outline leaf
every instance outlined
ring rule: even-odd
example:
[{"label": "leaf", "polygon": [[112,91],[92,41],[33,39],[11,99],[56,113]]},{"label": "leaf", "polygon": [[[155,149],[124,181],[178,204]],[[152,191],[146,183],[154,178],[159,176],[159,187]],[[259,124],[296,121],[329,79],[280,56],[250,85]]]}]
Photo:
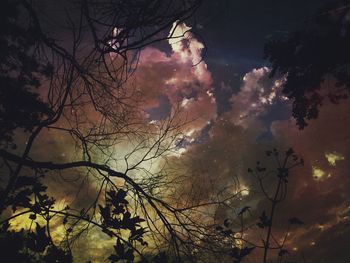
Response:
[{"label": "leaf", "polygon": [[120,204],[128,204],[128,202],[125,198],[127,194],[127,192],[121,189],[119,189],[118,192],[113,191],[108,191],[107,193],[108,199],[113,205],[114,206],[118,206]]},{"label": "leaf", "polygon": [[112,262],[118,262],[120,258],[116,255],[114,254],[111,255],[107,258]]},{"label": "leaf", "polygon": [[136,216],[131,219],[132,223],[132,224],[137,225],[140,223],[144,222],[146,221],[138,216]]},{"label": "leaf", "polygon": [[138,229],[132,230],[130,235],[130,239],[133,240],[135,240],[141,238],[145,232],[145,229],[144,228],[140,228]]},{"label": "leaf", "polygon": [[100,205],[99,204],[100,213],[103,219],[106,224],[109,224],[111,218],[110,207],[111,206],[107,205],[104,207]]},{"label": "leaf", "polygon": [[127,194],[127,192],[121,189],[119,189],[116,196],[117,200],[120,200],[118,201],[122,202],[126,201],[125,198]]},{"label": "leaf", "polygon": [[40,226],[37,222],[36,225],[36,233],[30,233],[30,237],[32,238],[31,243],[31,249],[34,251],[39,252],[43,252],[50,243],[50,239],[46,234],[46,229],[44,225],[44,227],[40,227]]},{"label": "leaf", "polygon": [[16,189],[27,186],[31,186],[35,184],[37,180],[36,178],[32,177],[24,176],[20,176],[16,181],[15,188],[16,186]]},{"label": "leaf", "polygon": [[266,213],[267,212],[263,211],[261,216],[259,218],[260,222],[257,223],[257,226],[261,228],[269,227],[271,224],[271,219],[270,221],[266,215]]},{"label": "leaf", "polygon": [[125,255],[124,249],[124,245],[121,242],[119,238],[118,238],[116,242],[116,246],[115,244],[114,248],[117,254],[120,259],[124,259]]},{"label": "leaf", "polygon": [[125,209],[123,205],[118,205],[120,204],[116,205],[115,204],[113,211],[113,213],[118,214],[123,214],[125,211]]},{"label": "leaf", "polygon": [[35,203],[31,208],[31,211],[36,214],[39,214],[41,211],[41,207],[39,203]]},{"label": "leaf", "polygon": [[133,261],[134,260],[133,249],[131,249],[131,248],[127,250],[124,256],[124,259],[129,261]]},{"label": "leaf", "polygon": [[128,222],[130,222],[131,215],[130,212],[128,212],[128,211],[124,213],[123,217],[123,221]]},{"label": "leaf", "polygon": [[36,214],[30,214],[29,217],[29,219],[34,220],[36,219]]},{"label": "leaf", "polygon": [[33,192],[37,194],[38,195],[40,195],[40,193],[45,192],[47,188],[47,187],[42,184],[39,182],[37,182],[33,187]]}]

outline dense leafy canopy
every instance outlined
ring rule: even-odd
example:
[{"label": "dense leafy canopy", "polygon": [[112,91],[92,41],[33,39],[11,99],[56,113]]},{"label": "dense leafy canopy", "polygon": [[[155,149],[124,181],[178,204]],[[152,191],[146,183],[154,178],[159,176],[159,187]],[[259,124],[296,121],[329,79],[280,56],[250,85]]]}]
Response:
[{"label": "dense leafy canopy", "polygon": [[290,33],[281,33],[272,37],[266,44],[265,49],[265,57],[272,63],[272,69],[271,76],[278,74],[284,75],[286,79],[283,87],[283,91],[287,97],[293,101],[293,115],[297,121],[298,126],[302,129],[307,125],[307,120],[317,118],[319,106],[321,106],[324,99],[328,97],[332,103],[336,103],[341,99],[348,97],[350,89],[350,55],[349,51],[350,41],[350,10],[349,1],[341,1],[327,6],[322,9],[313,17],[306,21],[303,29]]},{"label": "dense leafy canopy", "polygon": [[37,57],[35,50],[37,43],[37,30],[30,23],[23,26],[16,22],[19,18],[19,4],[15,1],[3,1],[2,8],[3,15],[0,16],[0,98],[1,102],[0,113],[0,141],[4,140],[8,142],[12,141],[12,132],[17,128],[21,128],[27,131],[31,131],[41,120],[43,116],[52,113],[48,105],[41,100],[36,90],[39,88],[41,81],[50,77],[52,73],[52,66],[48,63],[43,64]]}]

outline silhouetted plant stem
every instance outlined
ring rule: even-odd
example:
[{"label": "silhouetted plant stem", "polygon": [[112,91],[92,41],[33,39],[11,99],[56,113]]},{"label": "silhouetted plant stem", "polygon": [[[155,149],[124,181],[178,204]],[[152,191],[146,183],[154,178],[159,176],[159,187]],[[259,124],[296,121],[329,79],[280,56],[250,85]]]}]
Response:
[{"label": "silhouetted plant stem", "polygon": [[278,200],[277,200],[280,189],[282,183],[282,179],[280,178],[278,182],[277,188],[273,199],[272,200],[272,205],[271,209],[268,229],[265,242],[264,243],[264,252],[263,263],[266,263],[267,261],[267,257],[270,245],[269,244],[271,236],[272,231],[272,227],[273,219]]}]

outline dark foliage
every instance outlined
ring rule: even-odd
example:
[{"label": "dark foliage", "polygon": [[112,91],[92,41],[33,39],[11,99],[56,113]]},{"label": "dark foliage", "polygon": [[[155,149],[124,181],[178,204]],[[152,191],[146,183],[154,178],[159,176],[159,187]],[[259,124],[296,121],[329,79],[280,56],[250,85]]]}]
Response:
[{"label": "dark foliage", "polygon": [[[114,253],[107,258],[112,262],[118,262],[121,260],[128,262],[134,262],[134,254],[137,250],[134,244],[138,243],[142,246],[149,245],[143,239],[146,229],[139,225],[145,221],[138,216],[132,216],[128,210],[127,192],[121,189],[117,192],[113,191],[108,191],[105,206],[99,205],[101,220],[93,221],[83,210],[78,213],[73,209],[67,207],[60,211],[55,210],[55,200],[46,194],[46,188],[40,181],[41,176],[36,178],[28,177],[19,177],[16,183],[16,188],[13,195],[9,196],[5,204],[5,209],[10,206],[13,212],[20,208],[24,211],[19,213],[15,216],[21,216],[27,214],[29,218],[36,226],[34,231],[27,231],[23,230],[19,231],[10,230],[10,226],[9,222],[11,218],[0,222],[1,229],[0,234],[0,245],[5,254],[5,258],[13,259],[13,262],[72,262],[72,256],[69,249],[65,248],[60,248],[56,246],[48,233],[49,229],[45,226],[41,226],[35,221],[39,217],[45,219],[48,225],[54,214],[60,214],[63,219],[63,223],[66,227],[66,234],[69,235],[74,231],[73,226],[69,226],[69,220],[76,219],[93,224],[98,227],[105,233],[112,238],[116,238],[116,244],[114,247]],[[122,230],[129,232],[128,240],[123,240],[121,233]]]},{"label": "dark foliage", "polygon": [[17,22],[20,14],[18,2],[5,0],[1,4],[0,29],[0,99],[1,103],[0,110],[0,141],[7,143],[11,143],[14,148],[16,146],[12,142],[12,134],[15,129],[20,128],[30,132],[35,126],[39,124],[43,116],[51,114],[51,111],[46,103],[43,102],[35,91],[39,87],[42,80],[51,76],[53,68],[49,63],[42,64],[38,59],[35,51],[37,44],[37,31],[33,25],[29,24],[22,26]]},{"label": "dark foliage", "polygon": [[337,1],[323,8],[311,18],[306,21],[303,29],[290,33],[284,33],[273,36],[265,45],[265,58],[271,62],[272,66],[271,76],[278,74],[284,75],[286,78],[283,88],[283,92],[287,97],[293,101],[293,115],[300,129],[303,129],[307,124],[307,120],[318,118],[319,109],[325,98],[329,98],[332,103],[338,103],[340,99],[344,99],[349,96],[350,86],[350,55],[349,51],[350,41],[350,10],[349,1]]},{"label": "dark foliage", "polygon": [[67,263],[72,262],[72,257],[70,253],[59,248],[53,245],[50,239],[46,233],[46,228],[36,224],[35,231],[13,231],[9,230],[9,224],[2,224],[0,232],[0,245],[2,253],[2,259],[6,259],[10,261],[7,262],[21,262],[36,263],[43,262],[52,263],[56,262],[63,263]]},{"label": "dark foliage", "polygon": [[[124,260],[128,262],[134,262],[134,253],[135,247],[132,245],[136,242],[140,243],[143,247],[149,245],[143,239],[146,229],[140,226],[140,223],[146,221],[138,216],[132,216],[127,208],[128,202],[125,198],[127,193],[123,190],[121,188],[118,192],[112,191],[107,192],[107,198],[105,206],[99,206],[102,219],[102,231],[111,237],[117,236],[116,243],[114,246],[114,253],[107,258],[112,262],[117,262],[121,260]],[[128,241],[123,240],[119,235],[120,230],[126,230],[129,232]]]}]

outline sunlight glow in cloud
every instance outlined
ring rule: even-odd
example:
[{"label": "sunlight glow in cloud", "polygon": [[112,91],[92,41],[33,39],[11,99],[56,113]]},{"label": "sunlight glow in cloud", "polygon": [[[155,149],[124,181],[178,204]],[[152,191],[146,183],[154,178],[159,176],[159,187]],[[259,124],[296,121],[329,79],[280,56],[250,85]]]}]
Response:
[{"label": "sunlight glow in cloud", "polygon": [[147,47],[141,52],[138,69],[129,83],[137,86],[138,90],[142,95],[142,106],[147,114],[145,114],[145,118],[149,118],[148,122],[168,117],[171,110],[178,107],[180,111],[175,118],[189,122],[187,127],[182,131],[185,133],[189,130],[199,131],[205,127],[208,121],[216,118],[216,101],[213,92],[213,82],[211,73],[208,69],[202,57],[202,52],[204,45],[189,31],[192,29],[183,23],[174,23],[169,35],[168,43],[171,48],[171,52],[165,52],[153,47]]},{"label": "sunlight glow in cloud", "polygon": [[245,74],[241,88],[239,92],[231,97],[232,107],[232,120],[236,125],[247,126],[247,121],[261,114],[266,110],[268,106],[274,104],[277,100],[283,101],[288,99],[281,94],[281,88],[284,82],[284,78],[273,80],[269,79],[269,74],[271,70],[267,67],[260,68],[254,69],[253,70]]},{"label": "sunlight glow in cloud", "polygon": [[342,155],[336,152],[331,152],[333,153],[325,153],[325,156],[328,162],[331,166],[336,166],[336,163],[339,161],[345,160],[345,157]]},{"label": "sunlight glow in cloud", "polygon": [[175,22],[170,30],[169,37],[171,37],[168,42],[169,42],[175,55],[178,56],[183,63],[190,63],[192,66],[192,70],[199,81],[208,85],[212,82],[210,74],[208,74],[207,65],[202,59],[201,53],[205,46],[195,38],[191,32],[191,27],[189,27],[184,23]]},{"label": "sunlight glow in cloud", "polygon": [[314,180],[319,181],[320,181],[328,177],[331,177],[331,175],[329,172],[328,174],[323,170],[319,167],[315,166],[312,166],[312,175],[314,179]]}]

